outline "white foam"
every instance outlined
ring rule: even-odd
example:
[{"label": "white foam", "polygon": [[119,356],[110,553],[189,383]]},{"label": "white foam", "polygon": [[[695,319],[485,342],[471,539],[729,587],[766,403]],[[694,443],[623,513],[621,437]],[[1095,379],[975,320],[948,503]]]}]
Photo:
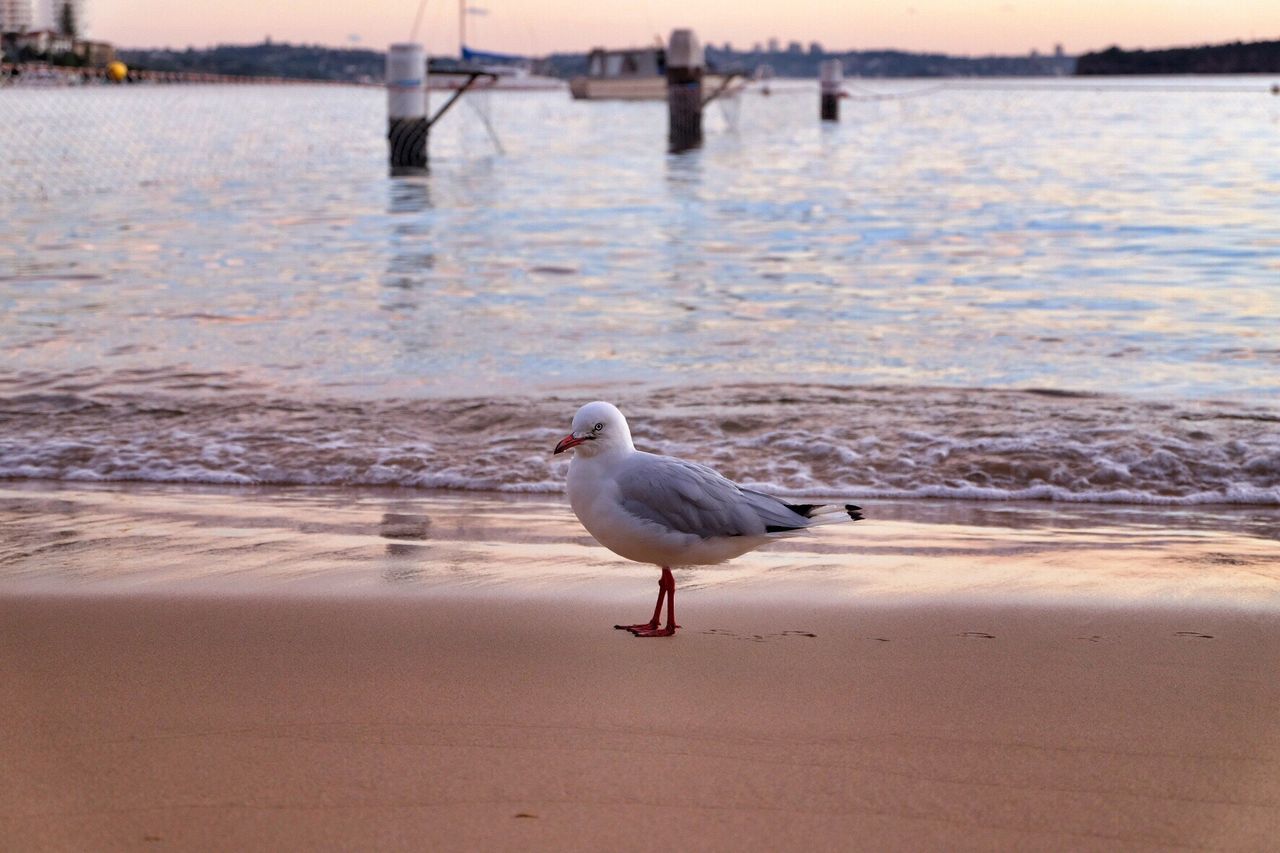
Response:
[{"label": "white foam", "polygon": [[[680,405],[650,399],[628,402],[640,447],[711,463],[730,477],[759,489],[793,497],[918,498],[996,501],[1020,500],[1167,505],[1231,504],[1280,505],[1280,436],[1268,411],[1217,404],[1147,405],[1117,398],[1067,399],[1005,392],[925,389],[845,389],[837,396],[826,386],[785,387],[786,402],[770,405],[759,385],[748,390],[713,388],[678,397]],[[0,422],[0,478],[84,481],[144,481],[230,484],[349,485],[542,493],[563,492],[565,457],[550,457],[576,403],[557,400],[435,401],[335,406],[326,401],[292,400],[280,422],[270,421],[279,408],[239,398],[234,406],[208,400],[181,400],[181,417],[154,417],[149,411],[180,405],[166,399],[89,404],[64,397],[23,400],[24,409]],[[242,425],[245,411],[263,413],[251,432]],[[706,397],[697,407],[686,400]]]}]

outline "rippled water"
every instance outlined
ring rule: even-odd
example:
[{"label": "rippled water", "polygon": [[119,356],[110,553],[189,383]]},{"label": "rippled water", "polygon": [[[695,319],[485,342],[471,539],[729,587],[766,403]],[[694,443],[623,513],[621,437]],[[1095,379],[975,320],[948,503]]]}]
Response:
[{"label": "rippled water", "polygon": [[[486,459],[417,452],[456,437],[432,400],[537,412],[554,433],[584,398],[626,399],[665,424],[652,434],[665,447],[732,462],[790,490],[1040,496],[1280,502],[1280,158],[1280,99],[1264,94],[1271,80],[1220,78],[1205,91],[1135,91],[1104,82],[946,87],[914,98],[846,101],[839,126],[818,126],[816,92],[747,97],[727,111],[710,108],[706,147],[689,155],[666,155],[664,104],[573,103],[565,93],[491,94],[473,102],[493,120],[501,154],[472,106],[458,106],[433,132],[431,177],[393,180],[386,171],[384,95],[378,90],[335,87],[205,87],[0,91],[4,227],[0,255],[0,475],[543,487],[559,476],[536,465],[497,477]],[[833,455],[780,468],[750,442],[786,429],[798,412]],[[668,414],[710,400],[733,412],[763,406],[761,431],[685,433]],[[1030,389],[1082,392],[1104,397],[1025,396],[1031,415],[983,395]],[[926,83],[859,84],[859,93],[922,93]],[[995,440],[955,464],[958,445],[982,434]],[[1119,450],[1099,437],[1112,428],[1135,437]],[[537,425],[521,419],[514,433],[542,442]],[[947,393],[969,414],[948,422]],[[350,426],[352,446],[326,440]],[[866,439],[883,449],[868,463]],[[549,393],[559,408],[534,407]]]}]

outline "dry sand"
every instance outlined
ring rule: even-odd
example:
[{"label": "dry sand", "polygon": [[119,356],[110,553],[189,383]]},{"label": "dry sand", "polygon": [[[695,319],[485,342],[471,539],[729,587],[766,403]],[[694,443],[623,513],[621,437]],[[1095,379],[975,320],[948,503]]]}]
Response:
[{"label": "dry sand", "polygon": [[684,578],[677,610],[684,630],[672,640],[639,640],[608,626],[648,616],[658,573],[614,559],[582,537],[559,499],[367,493],[10,487],[0,490],[0,836],[6,849],[838,849],[1274,849],[1280,830],[1280,555],[1266,514],[1197,528],[1201,514],[1128,517],[1048,508],[923,508],[924,520],[886,503],[882,517]]}]

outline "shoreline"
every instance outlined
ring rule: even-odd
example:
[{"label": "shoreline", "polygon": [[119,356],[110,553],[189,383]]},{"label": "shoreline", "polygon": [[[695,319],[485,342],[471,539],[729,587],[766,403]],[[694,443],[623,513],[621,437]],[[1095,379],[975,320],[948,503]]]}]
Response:
[{"label": "shoreline", "polygon": [[[628,588],[650,594],[658,569],[621,559],[595,543],[574,518],[564,496],[361,487],[231,487],[122,483],[90,484],[25,482],[0,484],[0,594],[261,594],[363,596],[487,595],[491,597],[608,599]],[[822,527],[809,535],[783,540],[723,565],[677,569],[678,589],[693,596],[742,595],[746,604],[767,597],[848,604],[958,602],[1100,606],[1180,607],[1189,605],[1280,612],[1280,511],[1268,508],[1113,506],[1078,504],[899,500],[864,502],[866,521]]]},{"label": "shoreline", "polygon": [[879,520],[835,526],[719,567],[678,573],[677,636],[639,640],[610,626],[649,615],[658,571],[617,559],[584,535],[561,498],[366,490],[263,490],[3,485],[0,499],[0,836],[19,849],[286,848],[645,850],[660,842],[701,849],[899,849],[1163,849],[1182,846],[1263,850],[1280,832],[1280,547],[1263,522],[1200,530],[1104,513],[902,504]]}]

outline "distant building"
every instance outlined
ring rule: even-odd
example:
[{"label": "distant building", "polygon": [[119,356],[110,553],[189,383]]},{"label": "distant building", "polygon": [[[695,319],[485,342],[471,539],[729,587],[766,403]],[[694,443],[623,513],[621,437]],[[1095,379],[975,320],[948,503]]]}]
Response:
[{"label": "distant building", "polygon": [[818,42],[814,41],[809,44],[808,51],[810,55],[821,55],[825,52],[822,45]]},{"label": "distant building", "polygon": [[75,36],[82,38],[88,33],[87,19],[85,11],[85,0],[51,0],[50,6],[51,14],[51,29],[60,32],[63,20],[63,11],[64,7],[70,6],[75,28]]},{"label": "distant building", "polygon": [[780,52],[780,44],[779,39],[775,37],[768,38],[767,47],[767,51],[770,53],[776,53]]},{"label": "distant building", "polygon": [[24,32],[33,28],[33,19],[32,0],[0,0],[0,32]]},{"label": "distant building", "polygon": [[82,58],[86,65],[94,67],[104,67],[116,59],[115,47],[110,43],[91,41],[77,41],[74,46],[74,53]]},{"label": "distant building", "polygon": [[53,30],[35,30],[25,32],[15,40],[16,46],[19,50],[25,48],[37,54],[60,54],[73,52],[74,40]]},{"label": "distant building", "polygon": [[1054,57],[1061,60],[1064,56],[1064,51],[1063,47],[1061,43],[1056,43],[1054,49]]},{"label": "distant building", "polygon": [[802,54],[804,51],[802,44],[798,41],[792,41],[788,43],[787,50],[787,54],[797,55]]}]

